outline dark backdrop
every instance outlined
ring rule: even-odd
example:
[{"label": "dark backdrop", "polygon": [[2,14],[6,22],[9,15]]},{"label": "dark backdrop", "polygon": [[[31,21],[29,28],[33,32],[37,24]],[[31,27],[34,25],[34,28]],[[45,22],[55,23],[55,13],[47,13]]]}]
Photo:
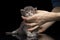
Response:
[{"label": "dark backdrop", "polygon": [[[14,37],[5,35],[5,32],[10,31],[12,31],[16,29],[21,25],[19,24],[23,21],[22,20],[20,12],[20,9],[24,8],[26,6],[31,6],[36,7],[40,10],[44,10],[51,11],[53,8],[51,2],[51,0],[22,0],[18,1],[9,1],[5,2],[5,1],[1,3],[3,3],[1,9],[2,7],[2,14],[1,19],[2,17],[1,23],[2,25],[0,27],[0,40],[18,40]],[[59,30],[59,24],[60,22],[59,21],[54,24],[43,33],[45,33],[56,39],[59,39],[59,32],[60,28]]]}]

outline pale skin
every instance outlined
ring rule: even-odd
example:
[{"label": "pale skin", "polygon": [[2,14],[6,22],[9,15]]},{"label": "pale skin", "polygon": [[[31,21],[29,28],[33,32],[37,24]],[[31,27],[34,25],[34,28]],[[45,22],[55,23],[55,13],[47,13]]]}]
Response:
[{"label": "pale skin", "polygon": [[[28,22],[25,22],[26,25],[31,26],[32,28],[30,28],[27,30],[32,31],[39,27],[37,25],[38,25],[43,28],[39,30],[38,32],[42,33],[41,32],[44,32],[47,28],[49,28],[55,21],[59,21],[60,20],[60,11],[59,10],[60,10],[60,7],[57,7],[53,9],[52,12],[48,12],[48,11],[37,10],[37,14],[34,15],[30,17],[24,17],[22,16],[23,19],[25,20],[28,21]],[[43,16],[44,15],[44,16]],[[30,22],[29,22],[30,21]]]},{"label": "pale skin", "polygon": [[[56,22],[55,21],[49,22],[48,22],[40,26],[44,27],[42,29],[38,31],[39,33],[43,32],[53,24]],[[54,8],[53,8],[52,12],[56,12],[56,13],[60,12],[60,7],[56,7]]]}]

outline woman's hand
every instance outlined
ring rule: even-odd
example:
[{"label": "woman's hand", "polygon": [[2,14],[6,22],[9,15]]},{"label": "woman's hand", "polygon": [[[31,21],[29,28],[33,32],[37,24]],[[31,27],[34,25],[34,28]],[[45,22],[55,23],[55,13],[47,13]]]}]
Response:
[{"label": "woman's hand", "polygon": [[[45,19],[49,18],[47,16],[49,12],[47,11],[38,10],[37,13],[32,16],[26,17],[22,16],[22,18],[26,21],[25,24],[26,25],[31,26],[29,27],[32,27],[27,30],[33,31],[34,30],[46,22],[47,20]],[[38,24],[39,26],[37,26]]]}]

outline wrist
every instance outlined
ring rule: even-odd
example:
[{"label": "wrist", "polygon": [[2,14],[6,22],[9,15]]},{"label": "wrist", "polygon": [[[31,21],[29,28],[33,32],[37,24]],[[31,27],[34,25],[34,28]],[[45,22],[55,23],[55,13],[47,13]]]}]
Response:
[{"label": "wrist", "polygon": [[58,12],[51,12],[52,14],[51,18],[52,17],[53,18],[52,21],[59,21],[60,17],[60,13]]},{"label": "wrist", "polygon": [[57,13],[58,20],[60,21],[60,13]]},{"label": "wrist", "polygon": [[57,13],[57,16],[60,17],[60,13]]}]

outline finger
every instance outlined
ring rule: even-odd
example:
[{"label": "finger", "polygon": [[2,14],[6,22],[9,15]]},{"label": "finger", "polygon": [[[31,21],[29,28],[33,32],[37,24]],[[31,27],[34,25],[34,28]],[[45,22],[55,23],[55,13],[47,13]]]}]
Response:
[{"label": "finger", "polygon": [[45,31],[46,30],[41,29],[36,33],[41,33]]},{"label": "finger", "polygon": [[38,23],[25,23],[25,25],[30,26],[30,27],[38,25]]},{"label": "finger", "polygon": [[39,27],[37,25],[33,27],[28,29],[28,31],[33,31]]},{"label": "finger", "polygon": [[31,17],[27,17],[21,16],[24,20],[29,20],[30,18]]},{"label": "finger", "polygon": [[23,19],[27,21],[36,20],[36,17],[34,15],[32,16],[27,17],[21,16]]},{"label": "finger", "polygon": [[27,17],[21,16],[24,20],[28,18]]}]

